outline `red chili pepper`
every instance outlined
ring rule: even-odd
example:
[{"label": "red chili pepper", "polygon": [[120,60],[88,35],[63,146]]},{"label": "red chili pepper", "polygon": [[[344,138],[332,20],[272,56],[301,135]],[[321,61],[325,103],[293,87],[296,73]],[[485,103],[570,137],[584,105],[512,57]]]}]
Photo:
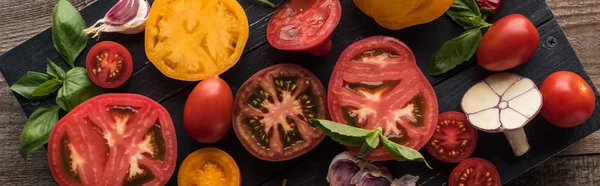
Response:
[{"label": "red chili pepper", "polygon": [[498,10],[500,7],[502,0],[476,0],[476,1],[479,6],[481,10],[485,15],[492,16],[498,12]]}]

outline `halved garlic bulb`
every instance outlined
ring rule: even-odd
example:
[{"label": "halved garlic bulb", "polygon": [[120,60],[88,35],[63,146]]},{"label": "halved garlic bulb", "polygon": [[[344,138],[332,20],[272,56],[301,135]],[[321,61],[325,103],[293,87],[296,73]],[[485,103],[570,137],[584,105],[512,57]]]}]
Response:
[{"label": "halved garlic bulb", "polygon": [[487,132],[504,132],[513,148],[515,155],[520,156],[529,150],[525,134],[522,127],[537,115],[542,105],[542,95],[534,82],[527,78],[511,73],[506,72],[493,75],[478,83],[469,89],[463,97],[461,105],[468,119],[474,127]]}]

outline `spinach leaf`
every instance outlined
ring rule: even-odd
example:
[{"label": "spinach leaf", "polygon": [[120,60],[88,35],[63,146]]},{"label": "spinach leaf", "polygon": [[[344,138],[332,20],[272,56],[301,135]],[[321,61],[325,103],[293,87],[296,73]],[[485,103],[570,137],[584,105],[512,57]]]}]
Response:
[{"label": "spinach leaf", "polygon": [[37,87],[43,83],[52,79],[52,76],[42,73],[30,71],[29,71],[24,75],[14,84],[10,87],[13,91],[26,98],[32,100],[40,100],[46,98],[44,97],[36,97],[32,95],[34,91]]},{"label": "spinach leaf", "polygon": [[68,71],[63,82],[63,87],[59,89],[58,94],[56,98],[56,102],[62,109],[66,111],[70,111],[78,105],[87,100],[95,96],[103,93],[103,89],[97,86],[90,81],[88,77],[87,72],[84,68],[77,67]]},{"label": "spinach leaf", "polygon": [[66,0],[58,0],[53,10],[52,19],[52,39],[55,47],[58,52],[69,65],[73,68],[76,57],[80,54],[87,44],[88,36],[82,32],[86,27],[86,23],[80,14],[74,6]]},{"label": "spinach leaf", "polygon": [[439,75],[444,73],[463,63],[465,61],[469,60],[475,53],[482,37],[482,33],[479,28],[476,28],[465,31],[464,33],[457,37],[444,43],[439,50],[434,53],[430,62],[428,70],[430,75]]},{"label": "spinach leaf", "polygon": [[370,135],[374,131],[370,130],[367,130],[355,127],[326,120],[314,119],[310,119],[310,122],[316,126],[323,131],[326,135],[330,137],[335,141],[344,145],[353,146],[359,146],[366,142],[365,141],[366,137]]},{"label": "spinach leaf", "polygon": [[53,62],[48,59],[47,60],[47,68],[46,73],[49,75],[55,77],[53,78],[57,78],[62,81],[65,77],[65,73],[63,69],[58,66]]},{"label": "spinach leaf", "polygon": [[57,78],[53,78],[41,84],[32,92],[32,96],[37,97],[44,97],[50,95],[55,92],[62,86],[62,82]]},{"label": "spinach leaf", "polygon": [[38,149],[48,142],[50,134],[53,128],[58,121],[59,107],[56,105],[50,105],[48,106],[43,106],[34,111],[28,119],[20,136],[19,152],[24,159],[26,159],[27,155],[32,152]]},{"label": "spinach leaf", "polygon": [[422,155],[417,150],[397,144],[390,140],[386,137],[382,135],[381,136],[381,140],[385,149],[387,150],[389,154],[393,156],[397,161],[415,161],[424,162],[427,167],[431,169],[432,169],[428,164]]}]

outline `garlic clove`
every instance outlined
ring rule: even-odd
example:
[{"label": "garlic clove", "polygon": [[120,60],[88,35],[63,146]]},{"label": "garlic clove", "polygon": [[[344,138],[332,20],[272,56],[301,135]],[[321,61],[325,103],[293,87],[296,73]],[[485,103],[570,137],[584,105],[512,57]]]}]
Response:
[{"label": "garlic clove", "polygon": [[478,103],[476,104],[463,104],[463,110],[468,113],[479,112],[488,109],[497,105],[500,99],[496,94],[492,88],[485,83],[478,83],[469,90],[464,96],[462,102],[465,103]]},{"label": "garlic clove", "polygon": [[96,38],[103,32],[116,32],[126,34],[136,34],[141,32],[145,30],[145,24],[147,17],[149,13],[150,7],[149,3],[145,0],[121,0],[111,8],[104,17],[88,28],[87,28],[82,31],[86,34],[94,34],[91,38]]},{"label": "garlic clove", "polygon": [[350,152],[346,151],[339,154],[333,159],[329,167],[327,179],[331,186],[343,186],[347,185],[366,186],[378,185],[387,186],[391,185],[392,179],[390,172],[383,165],[375,162],[373,163],[360,159]]}]

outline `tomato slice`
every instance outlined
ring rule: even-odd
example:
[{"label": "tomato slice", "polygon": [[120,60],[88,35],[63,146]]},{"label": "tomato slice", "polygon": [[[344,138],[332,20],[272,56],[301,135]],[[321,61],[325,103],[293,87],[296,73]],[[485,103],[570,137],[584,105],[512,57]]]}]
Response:
[{"label": "tomato slice", "polygon": [[469,123],[464,113],[453,111],[448,111],[439,115],[439,121],[432,137],[427,144],[426,148],[429,153],[439,160],[450,163],[457,163],[471,156],[476,147],[478,136],[477,130]]},{"label": "tomato slice", "polygon": [[[329,52],[331,45],[329,38],[333,31],[340,21],[341,15],[341,6],[339,0],[290,0],[285,3],[274,13],[269,22],[267,29],[267,39],[271,45],[280,50],[303,51],[321,46],[321,50],[327,50],[325,54]],[[318,51],[315,51],[317,55],[324,55],[318,53]]]},{"label": "tomato slice", "polygon": [[[351,45],[342,53],[333,70],[328,87],[328,100],[329,110],[333,121],[367,129],[383,128],[383,134],[396,143],[418,150],[424,146],[433,134],[437,123],[438,115],[437,99],[432,87],[416,64],[415,58],[411,50],[403,43],[395,38],[383,36],[376,36],[361,40]],[[382,147],[378,147],[369,154],[365,159],[375,161],[394,159]],[[354,154],[358,153],[360,147],[348,147]]]},{"label": "tomato slice", "polygon": [[328,116],[326,106],[324,87],[316,76],[307,70],[299,66],[291,64],[278,64],[261,70],[248,79],[241,87],[236,95],[233,112],[233,128],[238,138],[248,151],[260,159],[270,161],[280,161],[292,159],[301,155],[314,148],[324,137],[324,133],[308,122],[310,118],[326,119]]},{"label": "tomato slice", "polygon": [[470,158],[463,161],[454,168],[449,177],[448,186],[500,186],[501,182],[500,177],[496,168],[492,163],[484,159],[480,158]]},{"label": "tomato slice", "polygon": [[48,144],[48,161],[53,176],[60,185],[96,185],[100,186],[125,185],[163,185],[169,180],[175,169],[177,154],[177,144],[175,132],[172,121],[167,111],[158,103],[144,96],[135,94],[104,94],[95,97],[79,105],[59,121],[51,132]]},{"label": "tomato slice", "polygon": [[86,61],[86,67],[90,80],[100,87],[107,88],[115,88],[124,84],[131,76],[133,69],[133,60],[131,55],[127,48],[115,42],[109,41],[103,41],[93,46],[87,56]]},{"label": "tomato slice", "polygon": [[156,0],[152,5],[146,24],[145,41],[145,49],[148,59],[165,75],[174,79],[189,81],[197,81],[223,73],[237,63],[243,52],[249,36],[248,20],[243,8],[236,0],[190,0],[186,1]]},{"label": "tomato slice", "polygon": [[183,186],[241,186],[241,173],[235,161],[228,153],[216,148],[209,147],[197,150],[188,155],[182,163],[178,173],[178,185]]}]

